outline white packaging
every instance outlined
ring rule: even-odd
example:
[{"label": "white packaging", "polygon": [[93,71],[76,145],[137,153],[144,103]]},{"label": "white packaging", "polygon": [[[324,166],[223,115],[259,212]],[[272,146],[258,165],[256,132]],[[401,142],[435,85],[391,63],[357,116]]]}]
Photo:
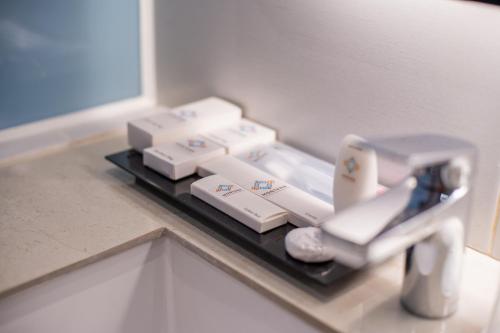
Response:
[{"label": "white packaging", "polygon": [[220,98],[212,97],[177,107],[171,110],[165,111],[158,114],[128,122],[127,126],[128,130],[128,141],[131,146],[138,151],[142,151],[146,148],[177,139],[237,124],[241,118],[241,108]]},{"label": "white packaging", "polygon": [[263,144],[268,144],[274,142],[276,138],[276,131],[246,119],[242,119],[238,124],[225,128],[223,128],[202,134],[207,138],[220,145],[226,148],[227,154],[237,154],[256,145]]},{"label": "white packaging", "polygon": [[333,205],[328,204],[321,200],[266,173],[232,156],[226,155],[198,165],[198,174],[203,177],[214,174],[220,175],[232,181],[246,189],[266,199],[288,211],[288,221],[293,224],[299,227],[310,226],[317,226],[323,222],[323,220],[333,214]]},{"label": "white packaging", "polygon": [[364,139],[355,135],[350,134],[343,138],[337,159],[337,165],[335,170],[333,195],[334,199],[334,203],[337,213],[349,207],[372,198],[376,196],[378,185],[378,173],[377,158],[374,151],[363,146]]},{"label": "white packaging", "polygon": [[144,150],[143,155],[143,164],[173,180],[176,180],[196,173],[197,164],[205,162],[211,159],[225,154],[225,149],[217,144],[211,142],[200,136],[194,136],[171,142],[164,143],[160,145],[151,147]]},{"label": "white packaging", "polygon": [[191,194],[199,198],[214,207],[229,215],[243,224],[260,233],[268,231],[286,223],[287,219],[287,212],[279,207],[264,199],[246,190],[235,183],[230,181],[219,175],[213,175],[201,179],[191,184]]},{"label": "white packaging", "polygon": [[236,156],[243,161],[300,189],[322,200],[327,203],[332,204],[333,202],[332,194],[333,190],[333,183],[334,165],[282,143],[276,142],[271,144],[256,146],[244,152],[240,153]]}]

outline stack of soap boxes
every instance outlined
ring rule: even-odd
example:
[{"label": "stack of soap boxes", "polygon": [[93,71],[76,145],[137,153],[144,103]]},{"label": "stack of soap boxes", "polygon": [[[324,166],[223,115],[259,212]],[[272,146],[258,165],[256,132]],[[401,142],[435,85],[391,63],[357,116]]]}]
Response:
[{"label": "stack of soap boxes", "polygon": [[255,146],[274,143],[277,133],[271,129],[242,118],[242,112],[239,107],[215,96],[165,111],[152,116],[128,122],[128,139],[131,146],[138,151],[142,152],[144,165],[173,180],[177,180],[196,173],[205,178],[191,183],[191,193],[256,231],[262,233],[284,224],[288,221],[298,226],[314,226],[319,224],[321,220],[333,213],[333,206],[254,167],[231,156],[242,153]]}]

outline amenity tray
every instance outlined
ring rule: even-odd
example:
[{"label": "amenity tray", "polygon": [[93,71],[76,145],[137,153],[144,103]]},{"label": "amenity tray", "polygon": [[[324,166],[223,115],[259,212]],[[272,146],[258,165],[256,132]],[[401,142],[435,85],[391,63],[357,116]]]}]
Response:
[{"label": "amenity tray", "polygon": [[356,272],[352,269],[333,261],[316,264],[304,263],[294,259],[286,253],[284,241],[287,233],[295,227],[291,224],[287,224],[262,234],[256,232],[241,223],[190,194],[190,184],[201,177],[194,175],[174,182],[143,165],[142,154],[132,149],[106,156],[107,160],[134,176],[138,185],[190,216],[187,221],[227,245],[231,247],[289,281],[316,294],[327,296],[332,293],[340,280]]}]

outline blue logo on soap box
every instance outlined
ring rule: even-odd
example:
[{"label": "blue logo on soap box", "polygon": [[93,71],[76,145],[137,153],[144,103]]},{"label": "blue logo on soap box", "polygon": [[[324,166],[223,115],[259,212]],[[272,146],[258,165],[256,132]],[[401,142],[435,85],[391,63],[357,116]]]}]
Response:
[{"label": "blue logo on soap box", "polygon": [[253,185],[252,190],[268,190],[272,188],[273,186],[274,181],[272,180],[256,180]]},{"label": "blue logo on soap box", "polygon": [[216,192],[227,192],[231,190],[234,186],[235,185],[231,185],[219,184],[216,189]]},{"label": "blue logo on soap box", "polygon": [[188,144],[190,147],[197,148],[206,148],[206,144],[205,141],[196,139],[197,140],[190,139],[188,140]]},{"label": "blue logo on soap box", "polygon": [[256,127],[253,125],[240,125],[240,129],[242,132],[251,133],[255,133],[256,131]]},{"label": "blue logo on soap box", "polygon": [[256,162],[262,158],[267,155],[264,151],[256,150],[258,151],[252,151],[247,154],[247,160],[250,160]]},{"label": "blue logo on soap box", "polygon": [[196,118],[197,116],[197,112],[193,110],[187,110],[189,109],[184,110],[184,109],[179,111],[179,116],[183,117],[184,118]]}]

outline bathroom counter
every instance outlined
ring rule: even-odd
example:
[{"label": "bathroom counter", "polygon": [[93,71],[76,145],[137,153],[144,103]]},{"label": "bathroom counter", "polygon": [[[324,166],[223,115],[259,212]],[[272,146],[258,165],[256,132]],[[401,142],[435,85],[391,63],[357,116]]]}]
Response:
[{"label": "bathroom counter", "polygon": [[0,254],[0,297],[5,297],[16,292],[143,243],[166,235],[174,238],[212,264],[271,299],[320,330],[335,332],[480,332],[490,315],[500,278],[500,263],[469,248],[467,252],[459,312],[453,317],[441,321],[420,319],[410,315],[400,308],[398,299],[402,278],[402,257],[397,258],[341,284],[331,297],[323,299],[312,295],[277,276],[242,253],[226,246],[187,222],[188,216],[166,203],[160,202],[136,185],[133,178],[104,160],[104,155],[127,148],[123,136],[90,140],[59,151],[18,159],[0,162]]}]

